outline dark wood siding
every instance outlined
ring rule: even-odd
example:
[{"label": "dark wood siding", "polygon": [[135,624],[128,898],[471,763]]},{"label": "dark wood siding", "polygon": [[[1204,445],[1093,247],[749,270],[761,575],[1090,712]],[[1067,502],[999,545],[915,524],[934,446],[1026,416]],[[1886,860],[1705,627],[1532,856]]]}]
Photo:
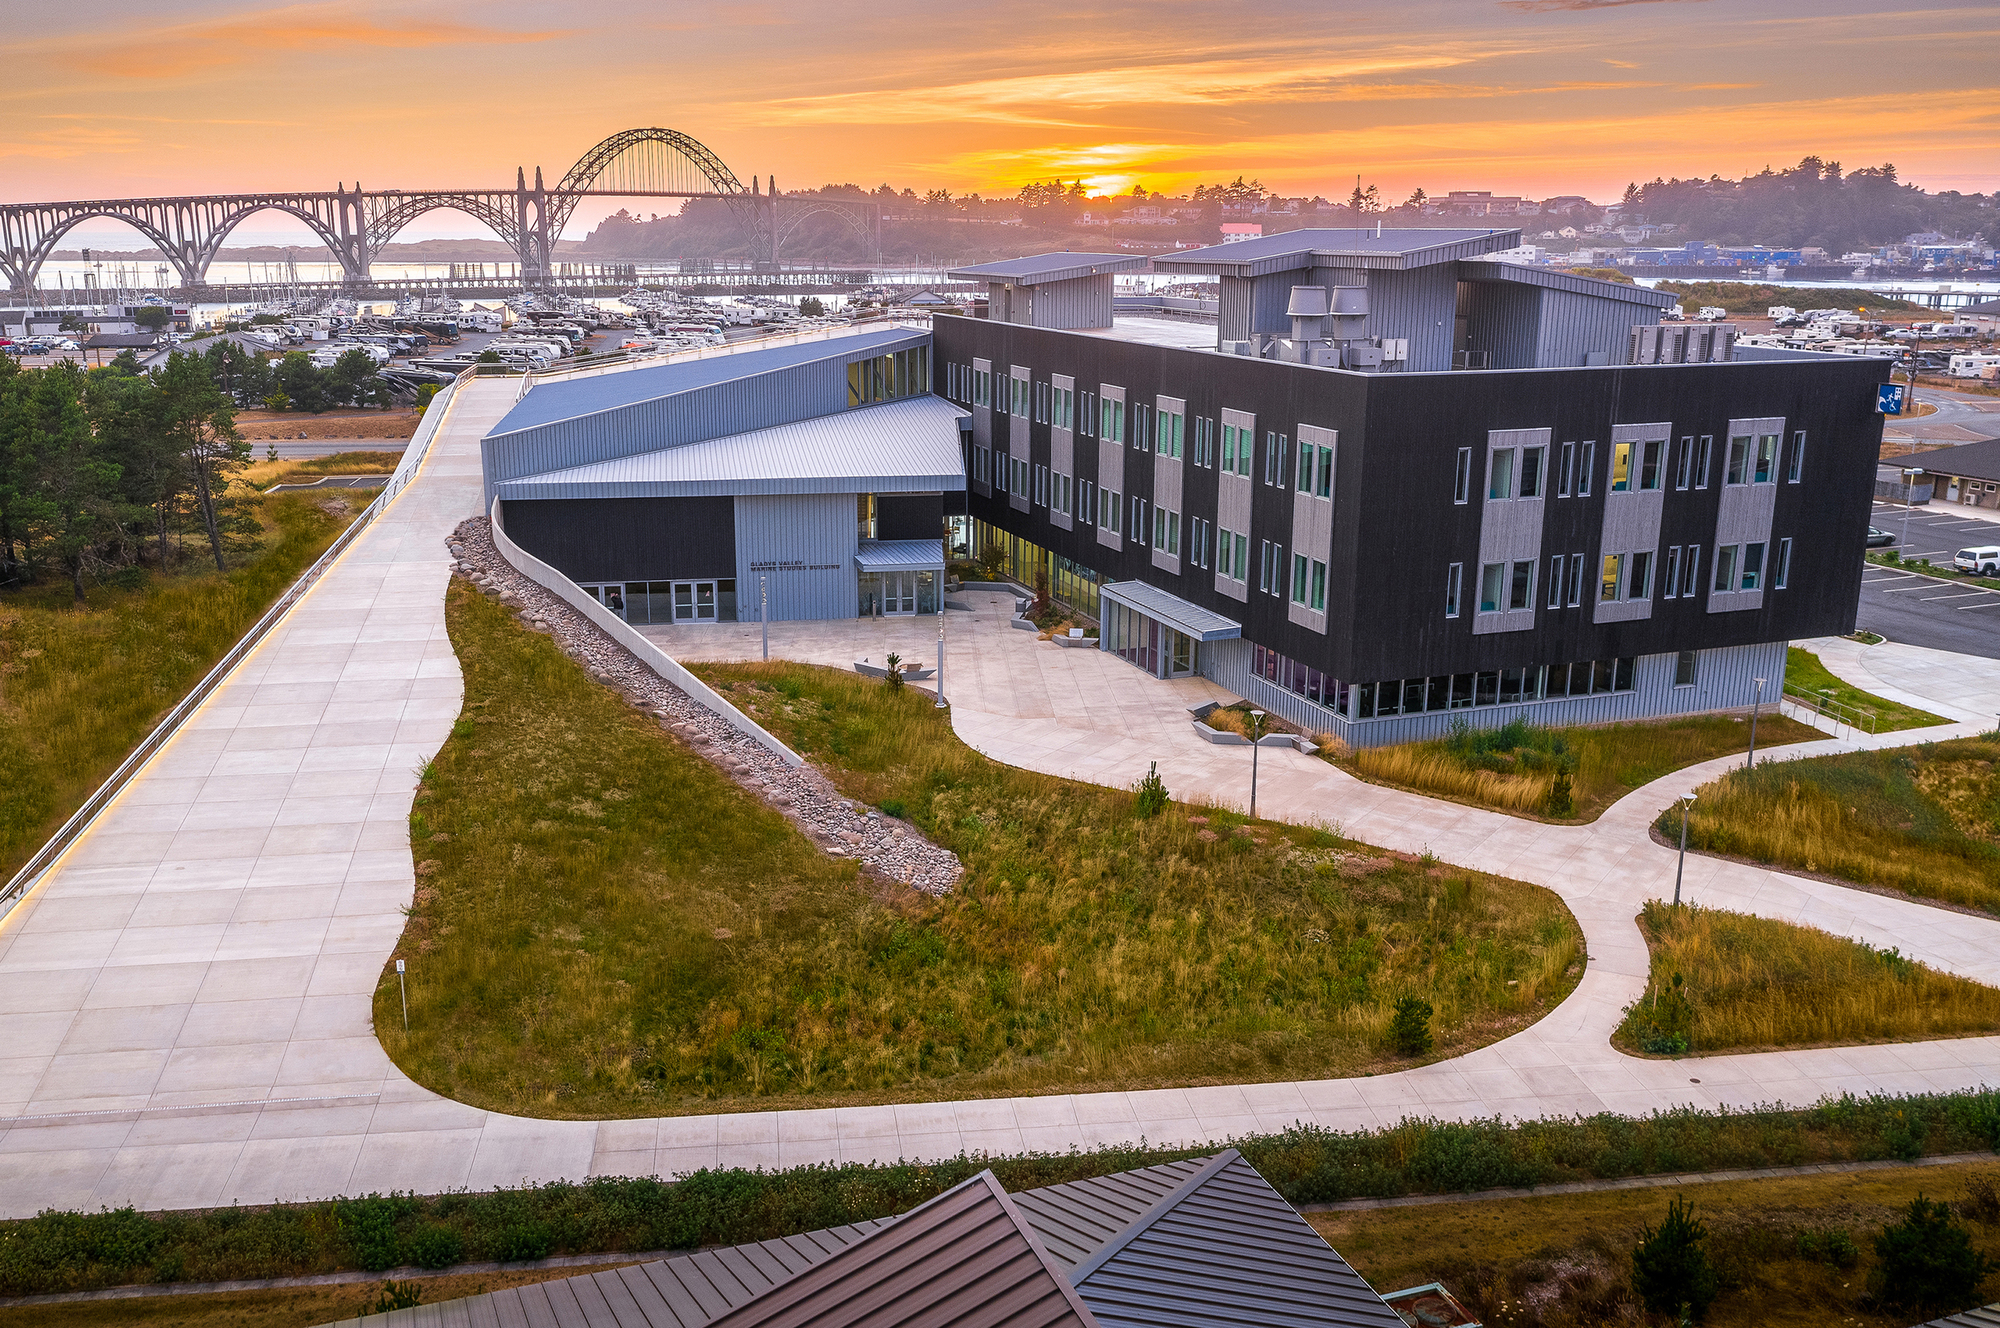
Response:
[{"label": "dark wood siding", "polygon": [[720,496],[675,498],[503,500],[502,518],[507,534],[522,548],[578,582],[688,578],[730,578],[736,576],[734,498]]},{"label": "dark wood siding", "polygon": [[[1157,392],[1187,399],[1190,416],[1216,417],[1223,406],[1256,413],[1259,453],[1253,476],[1249,603],[1215,594],[1210,571],[1170,575],[1152,567],[1146,548],[1104,549],[1087,526],[1063,532],[1041,510],[1014,512],[1005,500],[969,496],[971,514],[1117,580],[1141,579],[1244,624],[1244,636],[1351,682],[1789,640],[1852,630],[1882,421],[1872,408],[1883,365],[1867,360],[1360,376],[941,315],[934,320],[935,360],[969,365],[974,356],[1031,367],[1037,383],[1053,372],[1075,375],[1079,395],[1110,382],[1148,403]],[[1779,485],[1772,539],[1794,539],[1789,589],[1767,592],[1758,611],[1708,614],[1705,593],[1690,601],[1658,599],[1649,621],[1592,624],[1590,606],[1537,613],[1533,630],[1474,637],[1471,616],[1443,618],[1446,567],[1465,563],[1465,594],[1475,588],[1487,431],[1549,427],[1556,457],[1563,441],[1597,441],[1592,497],[1547,500],[1541,575],[1552,553],[1584,553],[1589,577],[1598,556],[1612,425],[1671,420],[1674,437],[1715,435],[1719,454],[1730,418],[1784,415],[1786,455],[1800,429],[1807,433],[1803,481]],[[1340,431],[1326,636],[1287,622],[1286,599],[1256,590],[1257,542],[1279,531],[1289,543],[1292,491],[1262,484],[1262,439],[1269,429],[1295,436],[1301,421]],[[1701,544],[1704,578],[1710,565],[1721,482],[1720,454],[1707,491],[1667,491],[1660,545]],[[1185,514],[1214,519],[1217,477],[1189,459],[1185,471]],[[1126,444],[1125,492],[1151,495],[1153,454]],[[1452,474],[1458,448],[1473,448],[1472,502],[1452,503]],[[1077,479],[1096,481],[1096,448],[1078,442]],[[1049,463],[1048,426],[1031,428],[1032,460]]]}]

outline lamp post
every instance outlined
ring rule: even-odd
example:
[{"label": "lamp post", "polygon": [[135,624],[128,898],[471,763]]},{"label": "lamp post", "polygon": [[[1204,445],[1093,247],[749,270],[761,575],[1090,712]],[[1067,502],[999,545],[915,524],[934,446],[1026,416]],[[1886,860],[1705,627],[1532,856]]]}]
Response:
[{"label": "lamp post", "polygon": [[1696,796],[1692,791],[1680,798],[1682,818],[1674,897],[1674,904],[1677,908],[1681,902],[1681,892],[1686,850],[1689,809]]},{"label": "lamp post", "polygon": [[945,603],[941,572],[938,583],[938,641],[937,694],[934,708],[942,709],[947,707],[944,688],[945,682],[945,662],[946,628]]},{"label": "lamp post", "polygon": [[1253,766],[1249,813],[1250,818],[1254,820],[1256,816],[1259,741],[1261,734],[1261,721],[1265,716],[1265,712],[1253,709],[1249,712],[1253,725]]},{"label": "lamp post", "polygon": [[769,657],[768,634],[768,575],[760,576],[760,624],[762,631],[762,658],[767,662]]},{"label": "lamp post", "polygon": [[396,967],[401,995],[403,1019],[407,1033],[409,1027],[407,1004],[407,992],[405,974],[406,961],[400,958],[396,962]]},{"label": "lamp post", "polygon": [[1755,679],[1756,689],[1751,722],[1748,758],[1746,762],[1746,769],[1754,766],[1754,761],[1757,721],[1761,703],[1761,694],[1766,682],[1765,678],[1760,677]]},{"label": "lamp post", "polygon": [[1899,561],[1902,556],[1900,547],[1907,547],[1908,542],[1907,535],[1908,522],[1913,501],[1913,490],[1914,478],[1924,473],[1923,467],[1910,467],[1903,470],[1906,489],[1905,517],[1903,523],[1902,540],[1899,550]]}]

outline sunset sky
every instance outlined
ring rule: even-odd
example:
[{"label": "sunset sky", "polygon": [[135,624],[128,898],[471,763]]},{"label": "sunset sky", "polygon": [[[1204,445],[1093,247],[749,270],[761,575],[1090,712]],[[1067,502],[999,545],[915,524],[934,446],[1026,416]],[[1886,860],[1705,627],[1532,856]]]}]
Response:
[{"label": "sunset sky", "polygon": [[[1817,153],[1852,167],[1889,161],[1926,189],[2000,189],[2000,0],[1901,7],[1850,0],[1261,0],[1260,4],[916,3],[901,1],[713,4],[492,0],[479,5],[112,0],[87,6],[11,3],[1,42],[0,178],[9,201],[319,188],[358,179],[369,188],[507,185],[517,165],[543,166],[552,183],[590,146],[617,129],[658,124],[693,134],[744,177],[774,174],[785,188],[849,182],[1010,195],[1028,180],[1080,176],[1097,189],[1180,189],[1245,174],[1283,192],[1343,197],[1357,174],[1397,201],[1415,187],[1614,199],[1628,180],[1664,175],[1736,175]],[[485,234],[471,219],[437,212],[402,237]],[[283,230],[258,218],[235,237],[253,243]],[[132,232],[92,226],[97,242],[117,244]],[[581,211],[576,236],[609,207]]]}]

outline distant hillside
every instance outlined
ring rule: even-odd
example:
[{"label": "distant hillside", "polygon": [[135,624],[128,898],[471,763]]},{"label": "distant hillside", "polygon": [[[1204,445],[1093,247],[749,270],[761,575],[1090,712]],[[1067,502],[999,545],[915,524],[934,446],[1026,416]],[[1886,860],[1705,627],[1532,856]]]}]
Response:
[{"label": "distant hillside", "polygon": [[1836,257],[1846,252],[1902,241],[1915,233],[1934,232],[1961,239],[1984,233],[1991,240],[2000,230],[1993,196],[1932,193],[1899,181],[1893,163],[1843,173],[1840,164],[1809,155],[1795,167],[1739,179],[1663,179],[1627,188],[1621,220],[1675,224],[1686,237],[1724,244],[1763,244],[1787,247],[1816,246]]}]

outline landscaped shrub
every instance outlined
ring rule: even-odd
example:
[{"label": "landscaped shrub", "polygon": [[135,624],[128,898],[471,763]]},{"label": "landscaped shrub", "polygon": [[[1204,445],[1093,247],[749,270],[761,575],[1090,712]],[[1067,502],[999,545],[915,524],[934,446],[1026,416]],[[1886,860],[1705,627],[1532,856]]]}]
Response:
[{"label": "landscaped shrub", "polygon": [[[898,1214],[990,1166],[1008,1190],[1021,1190],[1198,1156],[1214,1151],[1110,1147],[1086,1153],[875,1165],[808,1165],[777,1171],[703,1170],[676,1180],[604,1178],[474,1194],[368,1196],[363,1199],[151,1214],[50,1212],[0,1225],[0,1296],[69,1291],[133,1282],[206,1281],[303,1275],[361,1267],[356,1227],[373,1232],[375,1252],[435,1224],[461,1233],[467,1259],[519,1261],[560,1253],[643,1251],[737,1244]],[[1300,1204],[1379,1196],[1540,1186],[1567,1181],[1886,1158],[1894,1129],[1920,1121],[1925,1151],[1936,1156],[1992,1146],[1984,1126],[2000,1091],[1903,1097],[1844,1097],[1804,1110],[1709,1111],[1685,1108],[1634,1118],[1608,1114],[1507,1124],[1496,1118],[1463,1122],[1410,1119],[1388,1128],[1343,1133],[1310,1126],[1235,1141],[1248,1161],[1289,1201]]]},{"label": "landscaped shrub", "polygon": [[1415,996],[1405,996],[1396,1001],[1391,1027],[1391,1040],[1398,1054],[1408,1057],[1422,1056],[1432,1050],[1433,1042],[1430,1023],[1434,1011],[1430,1004]]},{"label": "landscaped shrub", "polygon": [[424,1268],[434,1269],[448,1267],[463,1261],[464,1240],[455,1228],[431,1222],[419,1228],[403,1245],[403,1252],[408,1262]]},{"label": "landscaped shrub", "polygon": [[1157,762],[1152,762],[1148,773],[1137,786],[1136,809],[1141,818],[1150,818],[1164,810],[1170,801],[1169,794],[1157,771]]},{"label": "landscaped shrub", "polygon": [[1849,1232],[1839,1228],[1804,1230],[1797,1235],[1797,1246],[1799,1258],[1843,1269],[1852,1269],[1859,1260],[1859,1250]]},{"label": "landscaped shrub", "polygon": [[1658,1228],[1647,1225],[1633,1254],[1633,1286],[1647,1309],[1654,1314],[1678,1318],[1684,1315],[1697,1322],[1704,1318],[1719,1291],[1719,1278],[1704,1249],[1706,1226],[1681,1199],[1674,1200]]},{"label": "landscaped shrub", "polygon": [[2000,1267],[1972,1247],[1970,1237],[1946,1204],[1919,1195],[1904,1209],[1902,1221],[1885,1226],[1874,1242],[1878,1261],[1870,1282],[1871,1290],[1885,1303],[1912,1310],[1926,1318],[1976,1305],[1979,1285]]}]

